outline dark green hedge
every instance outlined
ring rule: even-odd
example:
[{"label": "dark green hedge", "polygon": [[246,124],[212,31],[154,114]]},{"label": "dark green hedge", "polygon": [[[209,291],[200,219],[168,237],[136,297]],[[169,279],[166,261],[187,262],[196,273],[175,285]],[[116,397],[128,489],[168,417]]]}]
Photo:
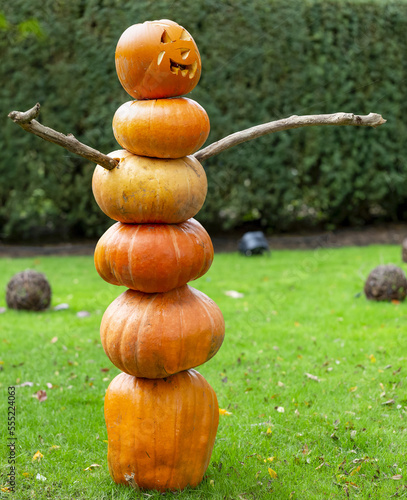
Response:
[{"label": "dark green hedge", "polygon": [[407,2],[371,0],[239,0],[151,1],[103,0],[15,0],[4,3],[0,17],[0,107],[3,111],[0,166],[0,237],[5,239],[52,235],[66,238],[99,236],[111,222],[100,211],[92,198],[91,183],[93,165],[22,131],[5,116],[12,109],[26,110],[38,101],[43,105],[39,121],[66,133],[71,132],[80,140],[105,152],[118,148],[110,127],[115,109],[130,98],[121,88],[114,70],[114,49],[120,34],[131,24],[151,19],[171,18],[190,30],[199,46],[203,62],[202,80],[189,96],[202,104],[210,116],[212,129],[208,143],[249,126],[295,114],[310,114],[346,111],[364,114],[373,111],[383,114],[389,123],[377,129],[341,127],[320,127],[283,132],[238,146],[205,162],[209,183],[207,202],[197,218],[211,227],[232,228],[251,221],[273,230],[283,231],[301,226],[357,225],[376,220],[401,220],[407,216],[407,153],[405,120],[407,104]]}]

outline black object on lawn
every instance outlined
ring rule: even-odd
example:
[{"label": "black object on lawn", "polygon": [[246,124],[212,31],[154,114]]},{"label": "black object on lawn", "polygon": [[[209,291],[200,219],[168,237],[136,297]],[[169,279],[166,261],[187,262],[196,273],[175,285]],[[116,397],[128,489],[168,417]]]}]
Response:
[{"label": "black object on lawn", "polygon": [[239,242],[238,247],[239,252],[247,256],[260,255],[264,253],[269,251],[268,243],[263,232],[261,231],[254,231],[245,233]]}]

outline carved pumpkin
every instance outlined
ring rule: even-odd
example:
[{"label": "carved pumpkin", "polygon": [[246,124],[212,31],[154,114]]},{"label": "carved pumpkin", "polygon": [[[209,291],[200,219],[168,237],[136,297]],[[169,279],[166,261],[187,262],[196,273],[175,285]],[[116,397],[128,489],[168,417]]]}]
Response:
[{"label": "carved pumpkin", "polygon": [[219,410],[216,394],[204,377],[194,370],[187,370],[163,379],[153,379],[137,378],[124,373],[119,374],[110,384],[105,395],[105,415],[108,437],[108,463],[110,474],[115,482],[127,484],[131,477],[140,488],[153,489],[160,491],[182,489],[188,486],[194,487],[201,481],[208,466],[213,447],[219,420]]},{"label": "carved pumpkin", "polygon": [[111,362],[122,371],[134,376],[153,379],[166,377],[172,374],[201,365],[213,357],[219,349],[223,341],[225,328],[223,317],[219,307],[211,299],[201,292],[187,285],[185,285],[165,293],[148,294],[131,290],[127,290],[111,303],[105,312],[101,323],[100,334],[103,347]]},{"label": "carved pumpkin", "polygon": [[209,134],[210,128],[209,118],[203,107],[193,100],[186,98],[174,98],[172,99],[164,99],[126,102],[118,108],[114,116],[112,126],[114,135],[118,143],[125,149],[137,155],[162,158],[180,158],[191,154],[198,150],[206,140]]},{"label": "carved pumpkin", "polygon": [[181,26],[171,20],[158,20],[132,25],[121,35],[116,48],[115,58],[117,75],[124,89],[133,97],[137,99],[148,99],[163,98],[182,95],[188,93],[195,87],[199,80],[201,72],[201,59],[197,46],[189,33]]},{"label": "carved pumpkin", "polygon": [[207,272],[212,263],[213,257],[213,247],[209,235],[199,222],[192,218],[179,224],[123,224],[119,222],[110,227],[102,236],[96,246],[94,257],[96,269],[100,276],[106,281],[115,285],[123,285],[131,289],[137,290],[148,293],[165,292],[183,285],[190,281],[198,278]]},{"label": "carved pumpkin", "polygon": [[192,156],[176,159],[163,159],[151,158],[134,155],[125,150],[113,151],[108,155],[121,161],[119,165],[110,171],[100,166],[96,167],[93,176],[92,185],[93,193],[97,203],[103,212],[114,220],[126,223],[165,223],[172,224],[184,221],[194,216],[201,208],[205,200],[207,189],[207,180],[205,172],[201,164]]}]

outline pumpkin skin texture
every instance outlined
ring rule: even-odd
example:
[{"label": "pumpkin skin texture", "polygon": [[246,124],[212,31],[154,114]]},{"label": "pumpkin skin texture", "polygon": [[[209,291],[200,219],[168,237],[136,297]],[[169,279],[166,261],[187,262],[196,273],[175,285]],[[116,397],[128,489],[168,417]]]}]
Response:
[{"label": "pumpkin skin texture", "polygon": [[118,222],[109,228],[100,239],[96,246],[94,256],[96,270],[105,281],[118,286],[123,285],[131,289],[149,293],[165,292],[183,285],[190,281],[198,278],[207,272],[213,261],[213,247],[209,235],[199,222],[192,218],[179,224],[123,224]]},{"label": "pumpkin skin texture", "polygon": [[201,292],[187,285],[185,285],[165,293],[151,294],[128,290],[112,302],[105,312],[101,323],[100,334],[103,347],[111,362],[122,371],[134,376],[152,379],[165,377],[178,372],[201,365],[213,357],[219,349],[224,339],[225,325],[221,311],[214,301]]},{"label": "pumpkin skin texture", "polygon": [[167,378],[154,380],[134,377],[123,372],[113,379],[106,392],[104,408],[108,437],[108,460],[109,472],[116,483],[129,484],[126,478],[134,474],[134,480],[140,488],[153,489],[160,491],[182,489],[188,486],[194,487],[200,483],[208,466],[213,447],[219,420],[219,410],[216,394],[204,377],[194,370],[189,370],[178,373]]},{"label": "pumpkin skin texture", "polygon": [[179,223],[193,217],[201,208],[205,200],[207,189],[207,180],[205,172],[201,164],[192,156],[176,159],[161,159],[136,156],[125,150],[118,150],[108,155],[120,161],[119,165],[110,171],[100,166],[96,166],[92,181],[92,188],[95,199],[102,211],[112,219],[125,223],[165,223],[170,224]]},{"label": "pumpkin skin texture", "polygon": [[165,98],[187,94],[195,87],[199,80],[201,73],[201,58],[197,47],[191,35],[181,26],[171,20],[161,20],[136,24],[126,29],[118,41],[115,54],[116,72],[123,87],[134,99],[146,99]]},{"label": "pumpkin skin texture", "polygon": [[120,106],[115,113],[112,124],[114,136],[121,147],[137,155],[162,158],[179,158],[190,155],[199,149],[204,143],[209,135],[210,125],[208,116],[203,107],[193,100],[186,98],[174,98],[172,99],[163,99],[139,101],[129,101]]}]

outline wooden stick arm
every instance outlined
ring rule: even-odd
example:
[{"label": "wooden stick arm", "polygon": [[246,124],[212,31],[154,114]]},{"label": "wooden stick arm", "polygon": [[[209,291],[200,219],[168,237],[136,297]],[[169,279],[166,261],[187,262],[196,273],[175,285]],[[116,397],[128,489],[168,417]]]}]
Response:
[{"label": "wooden stick arm", "polygon": [[193,155],[200,161],[205,160],[236,145],[262,136],[268,134],[280,131],[296,128],[323,125],[342,125],[378,127],[386,122],[380,114],[371,113],[365,116],[356,115],[349,113],[336,113],[334,114],[294,116],[283,119],[256,126],[234,133],[202,149]]},{"label": "wooden stick arm", "polygon": [[65,135],[41,124],[34,119],[38,117],[40,110],[40,104],[38,103],[32,108],[26,112],[13,111],[9,113],[8,117],[23,128],[23,129],[36,135],[47,141],[52,142],[63,147],[69,151],[85,158],[86,159],[98,164],[109,170],[117,167],[118,161],[80,142],[71,134]]},{"label": "wooden stick arm", "polygon": [[[236,145],[274,132],[303,127],[323,125],[328,125],[345,126],[343,125],[378,127],[386,122],[380,114],[372,113],[364,116],[347,113],[337,113],[333,114],[294,116],[256,126],[234,133],[198,151],[193,155],[201,162]],[[24,112],[13,111],[7,116],[28,132],[35,134],[43,139],[54,143],[107,169],[111,170],[117,166],[118,161],[80,142],[71,134],[65,135],[41,124],[34,119],[38,117],[40,110],[40,104],[38,103],[32,108]]]}]

